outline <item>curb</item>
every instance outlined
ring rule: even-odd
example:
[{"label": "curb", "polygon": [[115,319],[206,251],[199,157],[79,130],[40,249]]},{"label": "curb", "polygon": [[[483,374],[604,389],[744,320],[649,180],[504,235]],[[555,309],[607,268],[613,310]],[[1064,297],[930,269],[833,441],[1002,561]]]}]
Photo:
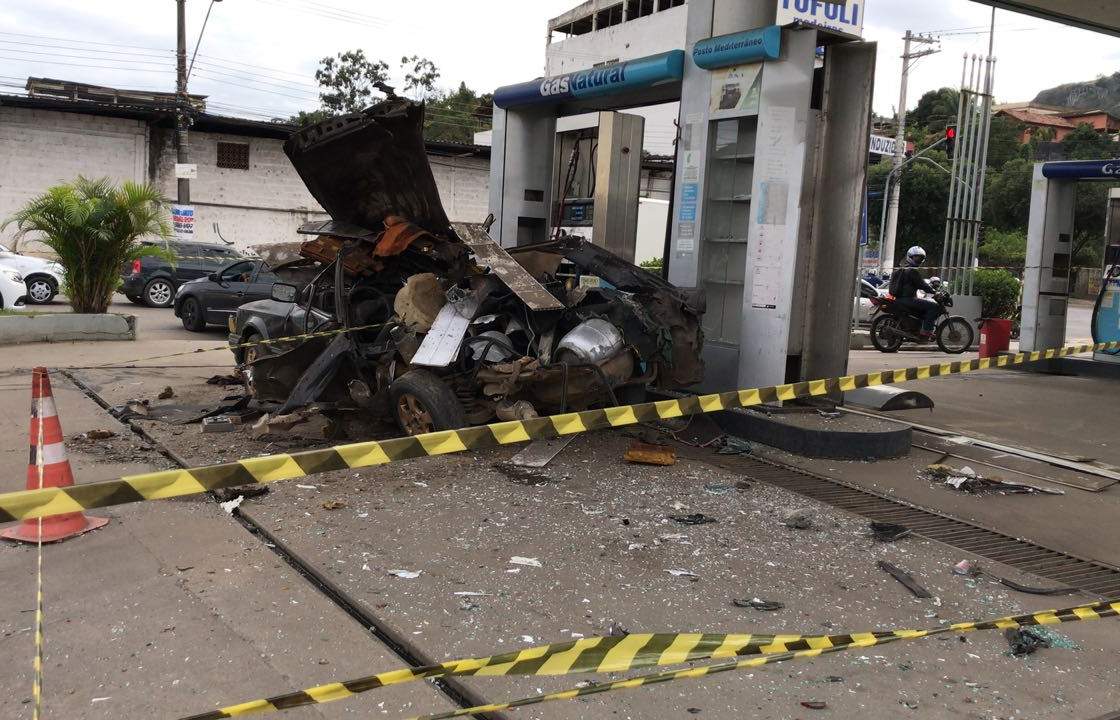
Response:
[{"label": "curb", "polygon": [[102,341],[136,341],[137,325],[136,317],[131,315],[104,314],[41,313],[37,314],[0,316],[0,344],[13,344],[43,342]]}]

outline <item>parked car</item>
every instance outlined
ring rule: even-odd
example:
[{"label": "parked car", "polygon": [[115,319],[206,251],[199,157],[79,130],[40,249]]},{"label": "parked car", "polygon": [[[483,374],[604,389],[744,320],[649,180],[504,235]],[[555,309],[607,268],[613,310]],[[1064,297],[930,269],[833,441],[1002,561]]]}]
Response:
[{"label": "parked car", "polygon": [[26,301],[35,304],[46,304],[52,301],[58,293],[62,283],[64,271],[59,263],[41,258],[20,254],[4,245],[0,245],[0,267],[13,269],[23,276],[26,287]]},{"label": "parked car", "polygon": [[14,269],[0,266],[0,309],[21,311],[25,309],[26,286],[25,281],[21,273]]},{"label": "parked car", "polygon": [[[647,386],[679,390],[703,378],[702,294],[684,290],[576,236],[503,250],[480,224],[449,223],[439,197],[422,140],[423,107],[393,98],[381,105],[299,131],[284,146],[302,180],[333,220],[309,223],[299,230],[312,238],[300,247],[301,260],[278,266],[270,299],[240,306],[229,339],[251,394],[261,403],[273,403],[278,427],[301,408],[389,417],[410,434],[567,411],[616,405],[644,397]],[[342,328],[350,332],[244,347],[242,343]]]},{"label": "parked car", "polygon": [[278,279],[262,260],[239,260],[206,277],[188,281],[179,286],[174,299],[174,314],[182,320],[184,328],[191,331],[200,332],[208,325],[219,325],[228,328],[229,318],[234,315],[241,304],[269,298],[272,286]]},{"label": "parked car", "polygon": [[204,278],[228,265],[241,255],[230,247],[201,243],[149,241],[143,244],[167,247],[180,258],[173,264],[158,256],[147,256],[133,261],[122,269],[122,283],[120,290],[131,302],[156,307],[171,307],[174,303],[177,290],[183,283],[200,278]]}]

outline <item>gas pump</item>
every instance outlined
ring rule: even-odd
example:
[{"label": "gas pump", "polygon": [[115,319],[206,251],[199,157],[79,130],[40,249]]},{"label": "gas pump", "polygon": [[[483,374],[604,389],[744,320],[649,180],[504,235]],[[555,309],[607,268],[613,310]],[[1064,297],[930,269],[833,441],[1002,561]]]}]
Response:
[{"label": "gas pump", "polygon": [[[1113,342],[1120,341],[1120,188],[1110,189],[1106,220],[1104,263],[1104,271],[1100,290],[1094,308],[1091,327],[1095,343]],[[1096,360],[1116,363],[1120,363],[1120,350],[1096,352],[1094,356]]]}]

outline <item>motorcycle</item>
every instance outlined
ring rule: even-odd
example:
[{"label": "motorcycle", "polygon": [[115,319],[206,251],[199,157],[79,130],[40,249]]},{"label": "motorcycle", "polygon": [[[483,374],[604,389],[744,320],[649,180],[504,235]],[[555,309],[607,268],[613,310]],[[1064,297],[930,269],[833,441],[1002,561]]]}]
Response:
[{"label": "motorcycle", "polygon": [[[896,353],[905,342],[921,343],[921,318],[897,304],[896,299],[890,294],[870,299],[875,308],[870,331],[871,344],[879,351],[885,353]],[[942,309],[936,324],[934,335],[941,351],[950,354],[962,354],[972,346],[974,339],[974,331],[970,323],[962,316],[950,315],[948,310],[954,303],[947,289],[939,288],[932,298]]]}]

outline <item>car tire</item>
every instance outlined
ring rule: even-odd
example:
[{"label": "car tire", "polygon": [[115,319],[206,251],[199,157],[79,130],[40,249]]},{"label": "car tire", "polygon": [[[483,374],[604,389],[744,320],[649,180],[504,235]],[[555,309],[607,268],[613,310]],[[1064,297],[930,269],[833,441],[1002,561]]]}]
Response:
[{"label": "car tire", "polygon": [[41,275],[26,278],[27,301],[32,304],[42,305],[50,303],[58,293],[58,288],[51,278]]},{"label": "car tire", "polygon": [[389,390],[391,413],[403,431],[409,435],[417,435],[429,432],[461,428],[467,424],[465,409],[449,385],[432,373],[422,370],[410,370],[394,381]]},{"label": "car tire", "polygon": [[144,288],[143,295],[143,303],[151,307],[159,307],[163,308],[170,307],[174,301],[175,288],[173,284],[170,280],[163,278],[155,278],[147,283]]},{"label": "car tire", "polygon": [[193,297],[187,297],[182,302],[179,309],[180,318],[185,329],[192,332],[201,332],[206,329],[205,312],[199,301]]}]

